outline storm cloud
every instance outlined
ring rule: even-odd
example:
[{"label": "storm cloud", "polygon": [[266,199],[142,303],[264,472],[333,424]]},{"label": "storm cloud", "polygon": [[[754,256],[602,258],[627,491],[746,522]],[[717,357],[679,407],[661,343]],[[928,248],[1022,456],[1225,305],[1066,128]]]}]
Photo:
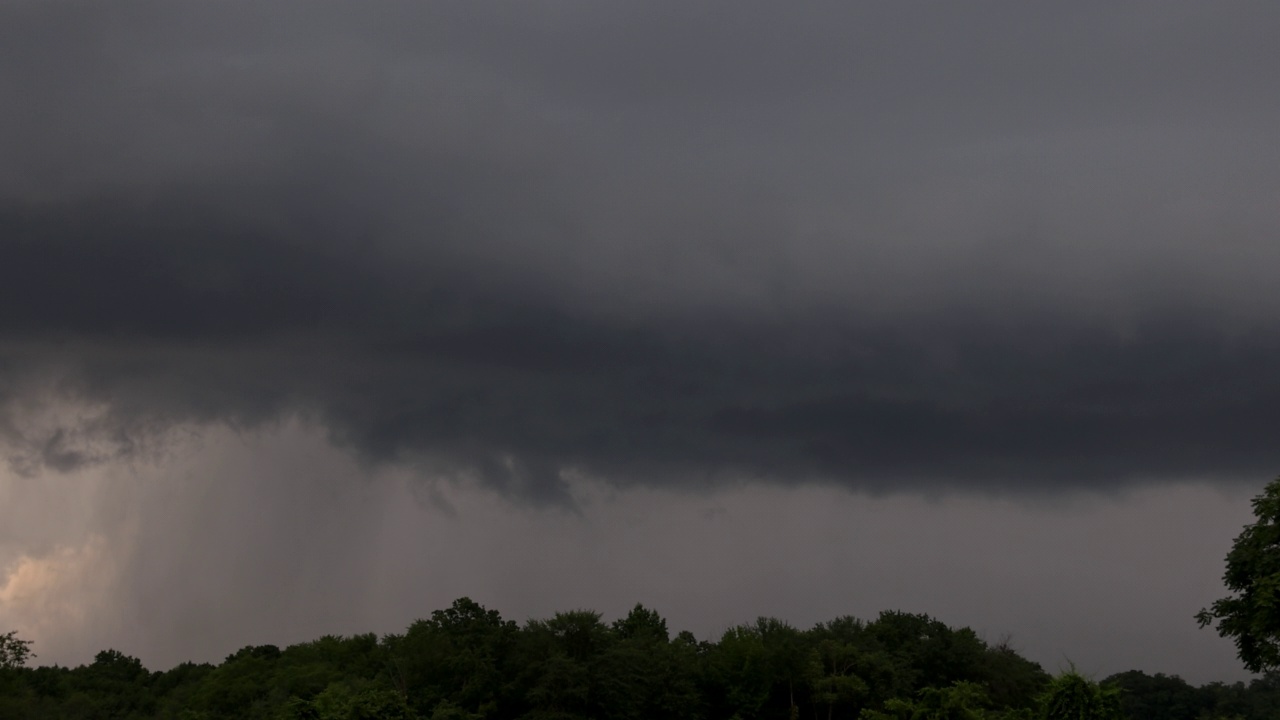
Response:
[{"label": "storm cloud", "polygon": [[464,594],[521,618],[584,605],[615,614],[642,600],[703,635],[766,612],[804,623],[899,606],[1026,640],[1030,657],[1117,672],[1131,667],[1233,677],[1229,645],[1195,629],[1190,616],[1218,593],[1215,567],[1247,511],[1248,487],[1276,474],[1280,404],[1280,216],[1278,6],[1273,3],[843,3],[526,1],[501,3],[0,0],[0,453],[0,627],[35,639],[41,662],[81,663],[108,644],[163,662],[219,658],[240,643],[303,641],[324,632],[392,631]]},{"label": "storm cloud", "polygon": [[[500,5],[155,3],[87,4],[6,3],[3,52],[0,305],[6,431],[14,463],[62,468],[130,452],[177,424],[227,423],[245,428],[295,415],[313,419],[364,461],[413,463],[484,481],[521,499],[557,501],[570,474],[618,484],[705,485],[741,479],[832,482],[858,489],[1108,487],[1136,479],[1266,475],[1276,464],[1268,430],[1280,422],[1275,237],[1280,151],[1273,132],[1280,102],[1264,70],[1280,59],[1265,32],[1270,6],[1225,10],[1191,2],[1140,12],[1087,3],[1052,10],[1000,4],[953,8],[885,7],[558,3]],[[23,426],[32,388],[52,388],[66,401],[99,408],[92,422]]]}]

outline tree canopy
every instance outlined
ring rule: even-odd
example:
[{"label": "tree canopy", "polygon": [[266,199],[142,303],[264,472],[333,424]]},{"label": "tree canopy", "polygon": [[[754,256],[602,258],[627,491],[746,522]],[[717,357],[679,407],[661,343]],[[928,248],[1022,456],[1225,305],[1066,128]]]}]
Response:
[{"label": "tree canopy", "polygon": [[0,719],[83,720],[94,718],[189,720],[587,720],[1017,720],[1256,720],[1280,718],[1280,676],[1265,675],[1252,683],[1193,688],[1179,679],[1130,671],[1098,683],[1072,672],[1053,677],[1002,641],[991,646],[968,628],[954,628],[928,615],[891,611],[869,620],[845,616],[804,629],[769,616],[729,627],[717,639],[700,641],[687,631],[672,635],[663,616],[641,605],[609,623],[593,610],[575,609],[517,624],[465,597],[392,635],[327,636],[287,647],[254,644],[232,652],[219,664],[184,663],[164,672],[149,671],[140,660],[109,648],[81,667],[29,667],[31,645],[11,632],[0,636],[9,659],[0,670]]}]

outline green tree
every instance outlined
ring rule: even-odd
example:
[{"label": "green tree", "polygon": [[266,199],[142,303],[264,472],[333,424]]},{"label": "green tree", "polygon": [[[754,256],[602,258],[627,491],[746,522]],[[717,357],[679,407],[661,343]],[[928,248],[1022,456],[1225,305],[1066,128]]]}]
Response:
[{"label": "green tree", "polygon": [[619,720],[644,720],[657,717],[673,720],[698,717],[701,703],[695,683],[697,658],[695,641],[693,648],[684,638],[674,643],[670,641],[666,621],[656,612],[637,604],[627,616],[611,624],[614,640],[597,661],[601,671],[601,694],[610,717]]},{"label": "green tree", "polygon": [[1142,671],[1132,670],[1107,677],[1103,685],[1114,686],[1121,690],[1121,708],[1130,720],[1192,720],[1226,714],[1212,711],[1210,692],[1202,692],[1177,676],[1167,676],[1163,674],[1148,675]]},{"label": "green tree", "polygon": [[294,700],[289,704],[294,717],[300,720],[411,720],[415,717],[400,693],[388,688],[371,685],[357,689],[346,683],[333,683],[311,702]]},{"label": "green tree", "polygon": [[629,613],[626,617],[615,620],[611,627],[615,634],[622,640],[641,639],[660,639],[665,643],[669,638],[669,633],[666,622],[656,611],[650,610],[638,603]]},{"label": "green tree", "polygon": [[913,695],[926,687],[943,687],[959,681],[983,682],[982,664],[988,649],[970,628],[952,629],[932,616],[887,610],[867,626],[868,633],[874,638],[891,654],[896,670],[892,678],[885,678],[893,689],[892,696],[904,697]]},{"label": "green tree", "polygon": [[837,707],[851,710],[866,702],[871,688],[867,681],[869,660],[874,657],[867,649],[869,642],[864,623],[856,618],[845,616],[825,624],[819,624],[809,632],[812,645],[808,669],[808,681],[813,702],[826,707],[826,719],[832,720]]},{"label": "green tree", "polygon": [[988,697],[980,684],[965,681],[958,681],[944,688],[928,687],[921,689],[914,700],[893,699],[887,702],[883,711],[865,709],[859,714],[860,720],[985,720],[988,716],[983,707],[988,704]]},{"label": "green tree", "polygon": [[1202,628],[1216,623],[1219,635],[1234,640],[1239,658],[1252,673],[1280,669],[1280,477],[1267,485],[1262,493],[1253,499],[1252,504],[1256,522],[1244,528],[1227,556],[1224,583],[1232,594],[1216,601],[1207,609],[1203,609],[1195,616]]},{"label": "green tree", "polygon": [[33,672],[24,669],[27,661],[33,656],[30,650],[30,641],[19,640],[14,630],[0,636],[0,719],[9,718],[29,717],[27,707],[30,699],[29,684],[26,680]]},{"label": "green tree", "polygon": [[773,696],[781,700],[784,693],[787,717],[795,720],[799,715],[798,692],[806,688],[806,678],[809,667],[809,652],[802,633],[784,621],[769,617],[760,617],[754,626],[761,639],[765,655],[766,668],[773,681]]},{"label": "green tree", "polygon": [[603,661],[616,640],[610,628],[601,621],[599,613],[584,610],[556,613],[550,620],[529,622],[521,633],[520,651],[524,668],[522,682],[526,686],[525,699],[531,708],[530,718],[606,718],[612,716],[608,688],[612,685]]},{"label": "green tree", "polygon": [[985,687],[993,706],[1028,709],[1034,708],[1050,677],[1039,664],[1023,658],[1013,648],[1006,637],[986,650],[979,665],[981,682]]},{"label": "green tree", "polygon": [[411,706],[423,717],[462,710],[482,718],[497,713],[504,700],[505,666],[510,658],[518,629],[514,622],[503,620],[497,610],[489,610],[469,598],[458,598],[448,609],[434,611],[429,619],[415,621],[403,636],[389,636],[386,640],[389,658],[387,671],[392,681],[408,699]]},{"label": "green tree", "polygon": [[[116,650],[110,649],[96,653],[93,664],[75,668],[68,677],[72,692],[65,703],[73,708],[72,717],[93,717],[126,718],[133,714],[144,717],[154,715],[155,700],[149,688],[152,677],[139,660]],[[79,712],[73,710],[78,707]]]},{"label": "green tree", "polygon": [[1124,717],[1120,705],[1121,690],[1115,686],[1098,684],[1072,669],[1052,679],[1046,692],[1042,697],[1042,719],[1047,720],[1120,720]]},{"label": "green tree", "polygon": [[31,641],[22,640],[17,637],[16,631],[10,631],[0,636],[0,669],[17,669],[25,666],[28,661],[36,656],[30,650]]},{"label": "green tree", "polygon": [[772,678],[763,641],[756,627],[749,625],[739,625],[727,629],[711,650],[709,662],[718,701],[717,714],[747,720],[759,717],[769,698]]}]

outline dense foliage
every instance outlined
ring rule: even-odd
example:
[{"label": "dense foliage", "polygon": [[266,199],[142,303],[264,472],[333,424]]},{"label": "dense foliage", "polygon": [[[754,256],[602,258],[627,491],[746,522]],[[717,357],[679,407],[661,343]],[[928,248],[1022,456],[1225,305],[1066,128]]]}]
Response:
[{"label": "dense foliage", "polygon": [[1247,683],[1226,684],[1217,682],[1196,688],[1178,677],[1159,674],[1152,676],[1135,670],[1110,676],[1102,684],[1119,690],[1118,700],[1123,717],[1133,720],[1256,720],[1280,718],[1280,675],[1266,674]]},{"label": "dense foliage", "polygon": [[0,669],[0,719],[161,718],[192,720],[216,718],[342,720],[373,718],[440,720],[702,719],[1021,720],[1064,717],[1199,720],[1206,718],[1272,718],[1280,716],[1280,682],[1268,677],[1249,685],[1190,687],[1178,679],[1130,672],[1097,684],[1070,672],[1055,679],[1003,643],[989,646],[968,628],[954,629],[926,615],[888,612],[869,622],[845,616],[803,631],[772,617],[730,628],[715,642],[699,641],[685,631],[673,637],[659,614],[638,605],[625,617],[606,624],[596,612],[576,610],[519,625],[465,598],[412,624],[402,635],[327,637],[282,649],[268,645],[243,648],[217,665],[185,663],[165,672],[150,672],[136,659],[112,650],[99,653],[91,664],[77,667],[25,667],[27,644],[5,634],[11,660]]}]

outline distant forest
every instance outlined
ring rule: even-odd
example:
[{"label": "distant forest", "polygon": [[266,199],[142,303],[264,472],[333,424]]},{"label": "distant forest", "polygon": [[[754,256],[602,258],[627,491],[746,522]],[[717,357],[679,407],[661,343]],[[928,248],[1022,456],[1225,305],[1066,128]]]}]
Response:
[{"label": "distant forest", "polygon": [[99,653],[90,665],[29,667],[33,649],[12,632],[0,636],[0,718],[43,720],[103,718],[352,720],[380,718],[438,720],[651,720],[783,720],[853,718],[862,720],[1034,720],[1041,718],[1160,720],[1273,720],[1280,717],[1280,675],[1265,675],[1251,682],[1193,687],[1178,678],[1130,671],[1096,681],[1069,670],[1054,677],[1004,643],[988,644],[967,628],[954,629],[926,615],[887,611],[871,622],[844,616],[803,631],[773,617],[730,628],[715,642],[699,641],[687,631],[672,637],[658,613],[638,605],[625,617],[606,624],[598,613],[578,609],[518,625],[464,597],[395,635],[328,636],[282,649],[272,645],[246,646],[217,665],[185,663],[164,672],[149,672],[139,660],[110,649]]}]

